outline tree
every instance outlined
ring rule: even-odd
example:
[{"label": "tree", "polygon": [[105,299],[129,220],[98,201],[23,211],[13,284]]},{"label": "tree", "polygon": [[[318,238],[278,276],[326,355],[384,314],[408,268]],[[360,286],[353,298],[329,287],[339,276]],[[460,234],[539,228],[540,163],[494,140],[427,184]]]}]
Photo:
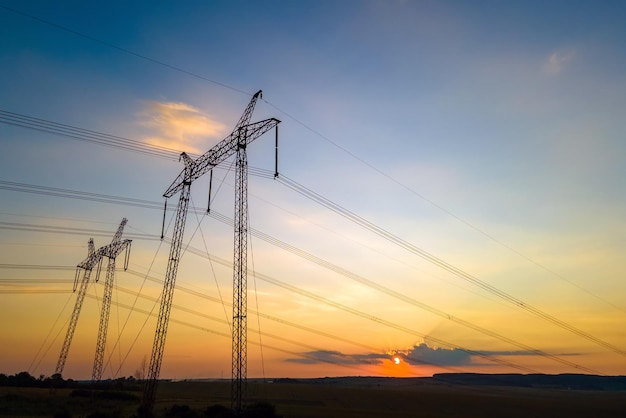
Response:
[{"label": "tree", "polygon": [[33,387],[37,386],[37,379],[25,371],[18,373],[12,377],[13,381],[13,386],[24,387]]},{"label": "tree", "polygon": [[141,362],[135,372],[133,376],[138,380],[140,381],[145,379],[147,375],[148,367],[148,362],[147,357],[145,354]]}]

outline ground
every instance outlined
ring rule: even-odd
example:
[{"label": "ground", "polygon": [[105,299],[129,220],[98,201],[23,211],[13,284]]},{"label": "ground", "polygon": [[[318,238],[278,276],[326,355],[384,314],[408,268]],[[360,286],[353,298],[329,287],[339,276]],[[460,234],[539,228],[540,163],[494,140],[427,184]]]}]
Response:
[{"label": "ground", "polygon": [[[272,404],[283,418],[317,418],[424,417],[433,418],[496,417],[571,418],[584,417],[623,418],[626,410],[626,390],[595,391],[547,388],[530,388],[478,385],[463,385],[416,379],[381,379],[355,378],[351,379],[286,380],[277,378],[270,383],[251,381],[249,387],[249,397],[252,402],[263,401]],[[0,417],[13,417],[132,417],[137,411],[141,392],[129,392],[130,396],[87,397],[72,395],[73,389],[60,389],[53,393],[48,389],[0,387]],[[214,404],[230,405],[230,382],[202,382],[190,381],[186,382],[160,382],[154,412],[157,417],[164,417],[173,405],[186,405],[199,413]]]}]

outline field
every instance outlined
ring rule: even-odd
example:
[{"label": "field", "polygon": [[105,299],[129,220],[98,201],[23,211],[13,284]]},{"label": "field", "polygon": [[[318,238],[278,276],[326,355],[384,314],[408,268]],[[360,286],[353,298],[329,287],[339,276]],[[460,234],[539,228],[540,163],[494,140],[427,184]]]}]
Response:
[{"label": "field", "polygon": [[[277,413],[286,418],[319,418],[420,417],[438,418],[489,417],[531,417],[535,418],[578,417],[624,417],[626,412],[626,391],[593,391],[535,388],[455,385],[416,379],[320,379],[311,381],[277,380],[270,383],[250,382],[249,397],[252,401],[264,401],[274,405]],[[46,389],[1,387],[0,392],[0,416],[5,417],[83,417],[130,417],[135,415],[141,392],[128,392],[137,399],[127,399],[119,392],[107,398],[97,397],[71,396],[73,390],[63,389],[53,393]],[[163,417],[173,404],[186,405],[199,412],[214,404],[230,405],[230,382],[185,382],[164,382],[160,384],[154,412],[157,417]]]}]

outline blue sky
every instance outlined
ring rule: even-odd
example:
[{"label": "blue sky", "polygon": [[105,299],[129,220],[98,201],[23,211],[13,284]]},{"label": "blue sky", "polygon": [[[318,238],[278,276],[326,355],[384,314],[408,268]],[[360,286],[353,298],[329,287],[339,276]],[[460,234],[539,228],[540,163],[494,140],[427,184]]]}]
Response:
[{"label": "blue sky", "polygon": [[[0,110],[201,154],[227,135],[255,91],[264,89],[252,119],[280,118],[280,173],[448,263],[572,325],[620,347],[626,346],[623,272],[626,146],[623,111],[626,104],[625,6],[621,2],[559,1],[545,2],[363,1],[183,2],[111,2],[95,5],[83,2],[0,1]],[[253,176],[250,180],[250,222],[254,228],[366,278],[490,330],[551,353],[575,353],[580,364],[606,374],[625,374],[623,357],[536,319],[300,196],[278,182]],[[157,201],[182,168],[182,163],[88,143],[1,123],[0,180]],[[252,240],[255,269],[353,308],[449,342],[450,356],[458,346],[481,352],[519,354],[519,347],[510,347],[324,270],[263,242]],[[342,353],[352,358],[418,352],[429,339],[399,333],[264,283],[257,283],[259,310],[275,316],[289,316],[302,325],[321,327],[378,348],[377,353],[303,335],[317,346],[288,348],[292,353]],[[114,231],[123,216],[129,218],[127,233],[160,234],[160,211],[1,190],[0,222],[73,227]],[[21,350],[0,356],[12,360],[0,368],[13,373],[27,368],[47,334],[71,294],[6,294],[2,313],[24,328],[36,320],[32,333],[19,338]],[[85,257],[87,236],[2,230],[2,264],[73,266]],[[227,337],[204,343],[225,357],[202,363],[176,342],[176,327],[168,341],[172,355],[163,372],[219,376],[229,354]],[[191,255],[181,267],[179,283],[210,293],[229,295],[230,273]],[[186,234],[191,246],[231,260],[232,230],[212,219],[203,219],[201,236],[195,216],[190,215]],[[299,368],[292,354],[269,354],[268,367],[275,375],[347,374],[345,370],[304,357]],[[156,241],[135,240],[130,268],[163,274],[166,254]],[[77,328],[76,363],[67,362],[71,374],[82,377],[88,370],[94,337]],[[270,132],[249,147],[250,165],[273,171],[274,139]],[[150,346],[151,323],[120,338],[142,335],[121,372],[128,375]],[[214,199],[215,210],[232,217],[232,172]],[[517,356],[518,363],[546,372],[572,371],[531,356]],[[193,185],[193,205],[205,206],[209,180],[202,178]],[[65,277],[72,272],[21,271],[21,275]],[[97,313],[96,302],[85,311],[84,328]],[[50,353],[39,368],[47,374],[55,359]],[[476,359],[463,370],[490,370]],[[142,280],[119,273],[137,291]],[[366,368],[349,374],[395,373]],[[14,278],[19,272],[3,268],[0,278]],[[141,324],[146,318],[135,312],[128,323]],[[433,371],[411,368],[401,373],[419,374]],[[200,307],[212,309],[224,317],[222,306]],[[39,306],[26,316],[22,306]],[[95,245],[105,245],[107,238],[98,237]],[[294,331],[275,329],[275,333],[286,335]],[[14,336],[12,327],[0,333]]]}]

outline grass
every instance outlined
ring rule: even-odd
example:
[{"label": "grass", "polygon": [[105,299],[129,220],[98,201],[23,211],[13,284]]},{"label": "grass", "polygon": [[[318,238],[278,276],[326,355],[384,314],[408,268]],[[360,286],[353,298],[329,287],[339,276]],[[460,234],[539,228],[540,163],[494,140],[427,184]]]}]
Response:
[{"label": "grass", "polygon": [[127,393],[123,396],[117,396],[112,392],[95,391],[93,395],[79,392],[79,396],[75,395],[76,390],[70,389],[60,389],[53,393],[48,388],[28,388],[0,387],[0,416],[8,418],[19,417],[89,417],[115,418],[130,417],[135,413],[139,400],[137,394]]},{"label": "grass", "polygon": [[[451,385],[431,383],[426,384],[408,380],[391,379],[387,382],[361,380],[359,383],[315,382],[278,381],[274,383],[249,383],[249,398],[251,402],[263,401],[272,404],[283,418],[361,418],[386,417],[467,418],[471,417],[544,418],[623,417],[626,410],[626,391],[576,391],[547,389]],[[5,417],[79,417],[126,418],[135,415],[141,392],[110,392],[105,396],[72,396],[73,389],[63,389],[52,394],[48,389],[0,387],[0,416]],[[230,405],[230,382],[160,382],[154,412],[160,418],[175,405],[186,405],[199,413],[214,404]]]}]

